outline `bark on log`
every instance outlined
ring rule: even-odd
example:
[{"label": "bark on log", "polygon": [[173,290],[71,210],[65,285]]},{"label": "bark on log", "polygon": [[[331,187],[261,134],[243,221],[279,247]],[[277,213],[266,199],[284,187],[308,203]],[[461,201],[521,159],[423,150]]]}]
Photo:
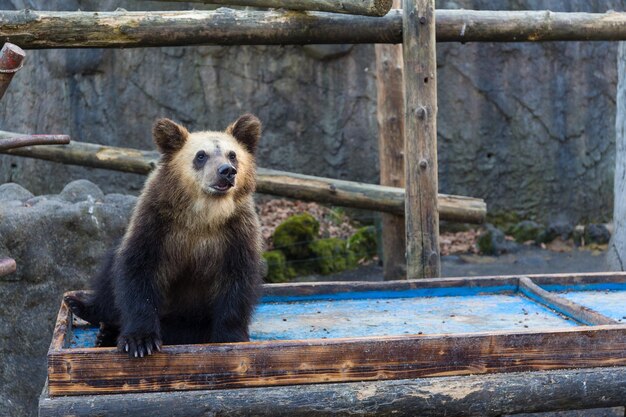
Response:
[{"label": "bark on log", "polygon": [[[404,188],[404,98],[402,45],[375,44],[376,62],[377,110],[380,175],[380,185]],[[382,213],[382,234],[383,276],[385,280],[394,280],[406,278],[406,260],[405,221],[403,216]],[[394,0],[393,8],[401,8],[401,0]]]},{"label": "bark on log", "polygon": [[[229,6],[247,6],[261,8],[273,8],[303,11],[317,11],[357,15],[374,16],[380,17],[388,13],[391,7],[392,0],[291,0],[192,0],[190,1],[211,4],[219,4]],[[157,0],[168,2],[189,2],[189,0]]]},{"label": "bark on log", "polygon": [[[383,17],[352,16],[321,12],[296,13],[289,11],[276,11],[262,12],[221,8],[213,11],[137,12],[118,11],[112,12],[42,12],[29,10],[0,12],[0,36],[27,49],[68,48],[104,48],[200,45],[311,44],[360,43],[402,43],[402,14],[395,9]],[[436,12],[437,42],[511,42],[577,40],[601,41],[606,40],[626,40],[626,13],[568,13],[544,11],[496,11],[440,10]]]},{"label": "bark on log", "polygon": [[70,137],[66,135],[27,135],[23,136],[0,138],[0,151],[5,150],[35,145],[67,144],[70,144]]},{"label": "bark on log", "polygon": [[135,394],[73,396],[50,398],[45,386],[39,402],[39,416],[44,417],[71,415],[77,417],[98,415],[103,417],[114,416],[154,417],[247,416],[251,415],[272,417],[295,416],[377,416],[381,415],[437,417],[442,416],[498,416],[510,414],[621,406],[625,405],[626,367],[608,367],[574,370],[562,370],[397,380],[369,382],[323,384],[262,388]]},{"label": "bark on log", "polygon": [[[404,189],[317,177],[260,168],[258,170],[257,191],[261,193],[363,209],[387,212],[401,215],[404,211]],[[115,147],[111,147],[73,141],[69,145],[19,148],[1,152],[9,154],[41,159],[68,164],[86,166],[142,174],[147,174],[155,167],[159,157],[158,152]],[[486,206],[483,200],[468,197],[440,194],[438,198],[441,219],[469,223],[483,223],[486,215]],[[0,131],[0,139],[6,135],[16,136],[14,133]]]},{"label": "bark on log", "polygon": [[16,261],[10,258],[0,258],[0,277],[11,274],[12,273],[16,271]]},{"label": "bark on log", "polygon": [[607,261],[609,270],[616,271],[622,271],[626,270],[626,42],[620,42],[618,54],[618,80],[616,104],[616,155],[614,181],[614,213],[613,217],[614,229],[607,254]]},{"label": "bark on log", "polygon": [[418,278],[439,277],[441,272],[439,238],[439,216],[437,204],[438,183],[437,160],[437,130],[436,126],[437,108],[437,80],[434,0],[403,0],[403,42],[402,46],[404,66],[404,126],[405,182],[406,186],[405,215],[407,277],[411,279]]},{"label": "bark on log", "polygon": [[16,72],[21,68],[25,55],[24,51],[16,45],[9,43],[5,43],[3,47],[0,51],[0,101],[5,93]]}]

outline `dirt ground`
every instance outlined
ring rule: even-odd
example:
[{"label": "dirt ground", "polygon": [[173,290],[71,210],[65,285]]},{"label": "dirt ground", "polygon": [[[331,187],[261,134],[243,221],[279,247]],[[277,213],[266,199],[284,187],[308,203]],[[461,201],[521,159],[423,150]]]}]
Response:
[{"label": "dirt ground", "polygon": [[[547,250],[534,246],[526,246],[514,254],[505,254],[498,256],[486,256],[471,254],[459,254],[442,256],[442,277],[458,277],[504,275],[545,274],[552,273],[599,272],[606,270],[605,261],[605,251],[573,249],[569,252],[558,252]],[[299,277],[296,281],[350,281],[354,280],[381,281],[383,277],[383,267],[377,263],[368,264],[357,269],[326,276],[318,275]]]}]

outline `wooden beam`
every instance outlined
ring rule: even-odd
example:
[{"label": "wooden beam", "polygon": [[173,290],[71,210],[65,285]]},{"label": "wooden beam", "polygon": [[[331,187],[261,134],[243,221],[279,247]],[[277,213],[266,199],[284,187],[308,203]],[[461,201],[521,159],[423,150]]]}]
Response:
[{"label": "wooden beam", "polygon": [[439,239],[439,218],[437,200],[438,189],[436,120],[437,116],[437,95],[436,56],[434,0],[403,0],[403,42],[402,46],[404,66],[404,142],[406,195],[405,200],[406,257],[408,278],[418,278],[437,277],[441,274]]},{"label": "wooden beam", "polygon": [[0,100],[3,97],[16,72],[21,69],[23,61],[25,57],[25,53],[19,46],[6,42],[0,51]]},{"label": "wooden beam", "polygon": [[[356,208],[400,214],[404,213],[404,189],[304,175],[267,169],[258,168],[257,191],[261,193]],[[7,154],[41,159],[68,164],[86,166],[140,174],[147,174],[156,166],[159,156],[158,152],[107,146],[73,141],[68,145],[61,146],[27,147],[0,152]],[[471,223],[483,223],[486,215],[486,206],[483,200],[468,197],[440,194],[438,198],[441,218],[451,221]],[[15,136],[14,133],[0,131],[0,140],[5,136]]]},{"label": "wooden beam", "polygon": [[[119,11],[109,12],[56,12],[25,10],[0,12],[0,36],[27,49],[68,48],[114,48],[198,45],[314,44],[353,43],[402,43],[402,13],[394,9],[383,17],[354,16],[320,12],[296,13],[289,11],[272,11],[266,12],[220,8],[212,11],[136,12]],[[544,11],[499,11],[437,10],[437,42],[506,42],[626,40],[626,13],[564,13]]]},{"label": "wooden beam", "polygon": [[76,417],[116,417],[122,415],[138,417],[204,417],[208,415],[238,417],[253,415],[261,417],[319,417],[331,415],[339,417],[359,416],[434,417],[496,417],[512,414],[623,406],[626,389],[626,367],[615,367],[481,375],[472,375],[380,381],[257,388],[204,391],[50,397],[46,385],[39,402],[39,417],[52,417],[70,415]]},{"label": "wooden beam", "polygon": [[[392,0],[306,0],[191,0],[193,2],[231,6],[246,6],[258,8],[272,8],[303,11],[317,11],[357,15],[374,16],[380,17],[385,15],[391,9]],[[167,2],[184,2],[188,4],[189,0],[156,0]]]},{"label": "wooden beam", "polygon": [[[380,179],[380,184],[404,189],[404,99],[402,45],[375,44],[376,64],[377,108]],[[390,280],[406,278],[406,258],[405,223],[404,216],[382,213],[382,234],[383,276],[385,280]],[[393,8],[401,8],[401,0],[394,0]]]},{"label": "wooden beam", "polygon": [[618,322],[591,309],[568,300],[551,293],[543,289],[537,285],[528,277],[521,277],[519,283],[519,290],[529,298],[549,308],[557,311],[585,325],[602,325],[619,324]]},{"label": "wooden beam", "polygon": [[16,261],[10,258],[0,258],[0,277],[8,275],[14,273],[16,270]]},{"label": "wooden beam", "polygon": [[[626,325],[614,325],[521,332],[504,332],[439,335],[414,335],[335,339],[312,339],[304,341],[278,341],[164,346],[162,351],[145,360],[134,360],[118,353],[115,348],[64,348],[58,344],[63,335],[55,334],[48,355],[49,392],[51,396],[236,388],[395,379],[582,368],[609,366],[626,366]],[[68,309],[63,302],[55,328],[70,331],[71,316]]]},{"label": "wooden beam", "polygon": [[20,136],[4,138],[0,136],[0,151],[22,147],[37,145],[64,144],[70,144],[70,137],[66,135],[20,135]]}]

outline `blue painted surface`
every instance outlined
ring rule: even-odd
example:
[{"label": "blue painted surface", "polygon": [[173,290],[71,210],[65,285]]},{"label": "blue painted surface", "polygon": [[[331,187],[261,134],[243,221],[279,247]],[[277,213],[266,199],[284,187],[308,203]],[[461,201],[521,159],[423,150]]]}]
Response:
[{"label": "blue painted surface", "polygon": [[77,347],[95,347],[96,336],[98,331],[98,327],[92,327],[74,326],[72,332],[72,337],[68,347],[72,348]]},{"label": "blue painted surface", "polygon": [[626,283],[614,282],[609,282],[605,283],[595,283],[585,284],[565,285],[561,284],[555,285],[539,285],[544,289],[548,291],[557,292],[564,293],[562,292],[579,291],[626,291]]},{"label": "blue painted surface", "polygon": [[621,323],[626,323],[626,290],[618,291],[603,290],[601,291],[577,291],[561,292],[557,294],[562,297],[592,309],[600,313]]},{"label": "blue painted surface", "polygon": [[471,287],[469,286],[464,287],[432,288],[424,288],[395,291],[372,291],[350,292],[343,292],[331,294],[297,295],[299,296],[264,296],[261,301],[262,303],[283,302],[308,301],[325,300],[345,300],[368,299],[387,299],[417,297],[437,297],[460,296],[472,296],[488,294],[514,293],[518,290],[516,285],[504,285],[500,286]]},{"label": "blue painted surface", "polygon": [[[380,291],[296,297],[266,297],[256,309],[251,327],[251,340],[299,340],[303,339],[384,336],[411,334],[469,333],[483,331],[514,330],[536,330],[575,326],[576,323],[518,294],[514,294],[515,287],[469,287],[437,288],[397,291]],[[76,327],[74,331],[75,336],[71,346],[93,346],[97,329]],[[429,297],[423,294],[438,294]]]},{"label": "blue painted surface", "polygon": [[290,302],[264,303],[257,308],[251,327],[251,337],[256,340],[266,340],[384,336],[410,334],[460,333],[486,331],[540,329],[575,326],[575,323],[521,296],[502,294],[491,295],[434,297],[350,299],[346,300],[323,300],[294,303]]}]

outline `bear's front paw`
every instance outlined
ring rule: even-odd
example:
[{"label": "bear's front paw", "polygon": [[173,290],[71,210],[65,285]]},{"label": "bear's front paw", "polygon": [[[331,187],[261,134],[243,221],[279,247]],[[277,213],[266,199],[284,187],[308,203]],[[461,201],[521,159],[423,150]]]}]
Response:
[{"label": "bear's front paw", "polygon": [[132,358],[144,357],[146,355],[150,355],[155,351],[161,351],[162,341],[160,337],[157,333],[142,334],[136,333],[134,334],[122,335],[119,336],[117,346],[118,351],[124,353],[124,352],[128,353],[129,357]]}]

